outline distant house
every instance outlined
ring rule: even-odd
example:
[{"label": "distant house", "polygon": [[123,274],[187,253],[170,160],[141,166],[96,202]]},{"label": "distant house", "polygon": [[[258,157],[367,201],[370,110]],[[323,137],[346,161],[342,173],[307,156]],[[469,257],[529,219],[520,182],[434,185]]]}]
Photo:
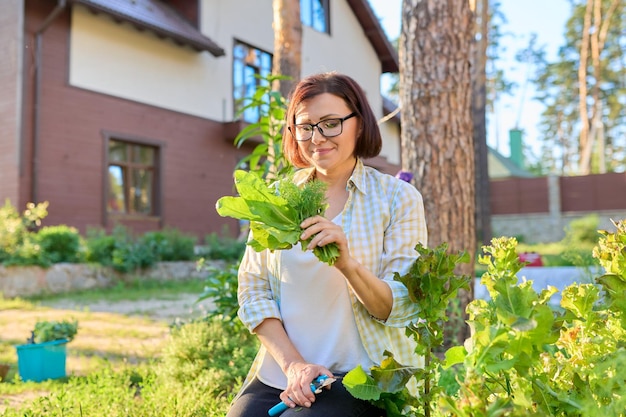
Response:
[{"label": "distant house", "polygon": [[509,158],[504,156],[496,150],[488,146],[488,173],[490,180],[515,177],[516,178],[528,178],[535,177],[535,175],[521,167]]},{"label": "distant house", "polygon": [[[237,101],[255,89],[256,75],[271,72],[273,43],[272,0],[132,0],[26,0],[0,2],[0,40],[3,52],[0,70],[0,197],[22,210],[27,202],[50,201],[46,224],[68,224],[84,232],[91,227],[111,228],[120,223],[139,233],[169,227],[202,237],[208,233],[221,232],[226,224],[236,234],[237,222],[217,216],[214,207],[217,198],[233,193],[232,171],[247,150],[233,147],[233,139],[243,124],[237,118]],[[384,116],[380,85],[381,73],[398,71],[397,55],[366,0],[302,0],[303,41],[302,50],[302,75],[333,69],[351,75],[364,87],[378,118]],[[381,170],[394,174],[401,163],[397,121],[382,125],[385,139],[382,156],[368,162]]]}]

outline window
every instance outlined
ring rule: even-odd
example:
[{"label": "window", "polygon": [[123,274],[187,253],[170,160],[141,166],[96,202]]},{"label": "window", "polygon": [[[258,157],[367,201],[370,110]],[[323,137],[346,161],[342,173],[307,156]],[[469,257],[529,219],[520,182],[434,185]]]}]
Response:
[{"label": "window", "polygon": [[329,14],[330,9],[329,6],[329,0],[300,0],[301,16],[301,20],[303,24],[323,33],[330,33]]},{"label": "window", "polygon": [[[265,78],[271,74],[272,68],[272,56],[271,54],[242,43],[236,41],[233,55],[234,59],[233,68],[234,98],[235,114],[239,116],[241,109],[246,105],[246,98],[252,97],[258,86]],[[255,108],[249,108],[244,110],[243,115],[243,120],[250,123],[254,123],[258,121],[259,117],[259,111]],[[258,78],[259,76],[264,78]]]},{"label": "window", "polygon": [[108,169],[107,212],[121,214],[156,215],[155,197],[156,183],[158,176],[156,161],[158,153],[157,147],[117,140],[108,140]]}]

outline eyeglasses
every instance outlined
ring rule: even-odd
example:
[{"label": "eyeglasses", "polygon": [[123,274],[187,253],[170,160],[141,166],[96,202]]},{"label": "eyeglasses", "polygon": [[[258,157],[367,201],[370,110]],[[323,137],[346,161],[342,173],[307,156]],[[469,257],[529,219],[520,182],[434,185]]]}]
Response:
[{"label": "eyeglasses", "polygon": [[[341,134],[343,130],[343,122],[357,115],[355,111],[347,116],[342,118],[335,118],[322,120],[315,124],[305,123],[307,124],[295,124],[295,133],[291,132],[296,140],[297,141],[307,141],[311,139],[315,128],[317,128],[320,134],[327,138],[337,136]],[[289,128],[290,132],[291,128]]]}]

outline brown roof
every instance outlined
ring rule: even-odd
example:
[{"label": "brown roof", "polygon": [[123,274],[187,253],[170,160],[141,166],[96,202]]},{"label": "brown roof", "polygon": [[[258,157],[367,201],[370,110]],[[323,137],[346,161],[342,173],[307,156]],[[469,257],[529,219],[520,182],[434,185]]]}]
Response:
[{"label": "brown roof", "polygon": [[188,21],[167,5],[158,0],[70,0],[76,4],[81,4],[96,12],[102,12],[108,14],[121,21],[128,22],[142,29],[148,29],[160,36],[169,38],[180,44],[187,45],[199,51],[207,51],[217,57],[225,55],[224,50],[203,34]]},{"label": "brown roof", "polygon": [[373,11],[367,0],[346,0],[353,11],[360,23],[366,36],[376,51],[382,64],[382,72],[388,72],[395,73],[399,72],[398,53],[391,44],[381,25],[379,20]]}]

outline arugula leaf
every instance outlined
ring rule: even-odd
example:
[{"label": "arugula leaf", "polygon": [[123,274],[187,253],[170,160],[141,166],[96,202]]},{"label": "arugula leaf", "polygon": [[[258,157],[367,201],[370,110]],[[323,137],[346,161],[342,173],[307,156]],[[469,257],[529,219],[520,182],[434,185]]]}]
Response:
[{"label": "arugula leaf", "polygon": [[[262,179],[252,173],[241,170],[236,170],[234,175],[236,188],[239,193],[238,197],[226,196],[219,199],[216,204],[216,210],[221,216],[250,221],[251,236],[247,244],[257,251],[268,249],[273,250],[288,249],[299,242],[304,250],[312,238],[302,241],[300,237],[302,230],[300,224],[304,219],[317,215],[323,215],[327,207],[325,200],[326,183],[316,180],[310,181],[300,187],[293,182],[291,178],[287,178],[277,183],[275,187],[268,187]],[[337,245],[334,243],[321,247],[317,247],[312,250],[317,258],[332,266],[340,254]]]}]

